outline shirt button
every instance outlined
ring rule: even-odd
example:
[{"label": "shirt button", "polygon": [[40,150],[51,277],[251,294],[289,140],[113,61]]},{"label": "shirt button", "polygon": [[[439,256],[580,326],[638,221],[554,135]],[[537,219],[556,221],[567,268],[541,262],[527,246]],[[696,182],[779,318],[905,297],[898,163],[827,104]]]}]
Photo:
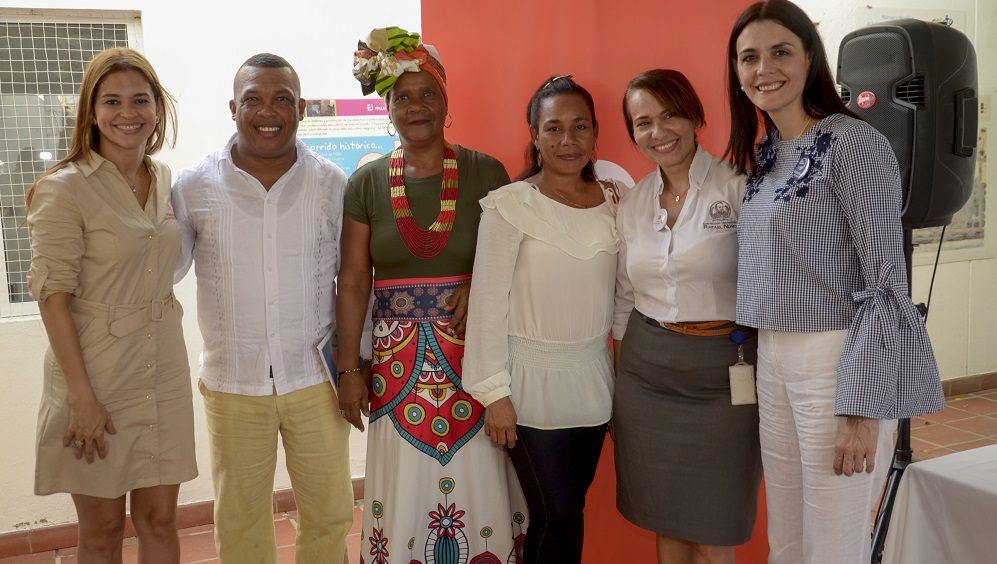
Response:
[{"label": "shirt button", "polygon": [[146,237],[150,240],[152,240],[154,238],[153,235],[149,235]]},{"label": "shirt button", "polygon": [[146,271],[149,273],[153,272],[153,269],[152,268],[148,268]]},{"label": "shirt button", "polygon": [[151,339],[152,338],[152,334],[150,333],[146,334],[145,336],[147,339]]},{"label": "shirt button", "polygon": [[151,424],[148,426],[149,430],[153,430],[155,426]]},{"label": "shirt button", "polygon": [[151,399],[151,395],[147,395],[146,394],[145,399]]}]

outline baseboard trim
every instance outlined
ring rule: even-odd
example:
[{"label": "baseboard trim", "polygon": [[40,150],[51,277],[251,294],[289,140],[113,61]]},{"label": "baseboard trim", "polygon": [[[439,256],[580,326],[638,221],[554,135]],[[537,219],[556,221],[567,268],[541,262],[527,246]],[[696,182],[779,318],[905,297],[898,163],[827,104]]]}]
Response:
[{"label": "baseboard trim", "polygon": [[[66,524],[16,531],[0,534],[0,558],[4,558],[39,553],[76,546],[78,541],[78,523]],[[178,530],[213,523],[213,500],[178,505],[176,519]],[[296,507],[292,489],[274,490],[273,497],[274,513],[293,511]],[[364,477],[352,479],[354,501],[363,499],[364,487]],[[126,520],[125,538],[135,537],[135,532],[129,516]]]},{"label": "baseboard trim", "polygon": [[952,398],[956,396],[992,389],[997,389],[997,371],[992,373],[982,374],[951,379],[942,381],[943,392],[946,398]]}]

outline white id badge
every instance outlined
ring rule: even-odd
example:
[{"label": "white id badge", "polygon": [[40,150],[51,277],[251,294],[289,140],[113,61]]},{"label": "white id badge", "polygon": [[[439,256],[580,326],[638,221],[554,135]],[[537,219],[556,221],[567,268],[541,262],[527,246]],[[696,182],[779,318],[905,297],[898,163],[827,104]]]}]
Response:
[{"label": "white id badge", "polygon": [[757,403],[756,388],[754,370],[754,366],[745,362],[743,348],[739,343],[737,352],[738,356],[738,362],[729,367],[729,375],[732,405],[748,405]]},{"label": "white id badge", "polygon": [[756,389],[754,371],[754,366],[746,363],[740,363],[729,366],[731,401],[732,405],[745,405],[757,403]]}]

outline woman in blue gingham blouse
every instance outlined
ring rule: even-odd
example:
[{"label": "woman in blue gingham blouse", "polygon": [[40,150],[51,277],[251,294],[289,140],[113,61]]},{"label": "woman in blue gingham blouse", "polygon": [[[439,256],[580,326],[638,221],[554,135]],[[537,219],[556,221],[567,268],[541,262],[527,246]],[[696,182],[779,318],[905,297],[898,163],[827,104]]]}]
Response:
[{"label": "woman in blue gingham blouse", "polygon": [[[847,110],[837,94],[819,35],[806,13],[787,0],[770,0],[749,6],[732,29],[728,49],[728,93],[733,123],[727,152],[737,169],[750,174],[738,223],[739,252],[737,322],[759,329],[757,379],[761,442],[769,518],[770,563],[869,562],[869,516],[883,484],[891,455],[893,419],[930,413],[944,406],[936,363],[922,319],[908,296],[901,227],[901,184],[897,161],[884,136]],[[754,145],[760,121],[766,130],[760,143]]]},{"label": "woman in blue gingham blouse", "polygon": [[908,296],[900,221],[901,193],[897,162],[886,139],[865,122],[837,112],[816,122],[799,139],[782,141],[777,130],[767,133],[759,147],[754,171],[749,179],[738,227],[740,247],[737,322],[756,328],[805,333],[848,329],[838,364],[835,414],[880,419],[911,417],[937,411],[943,407],[937,367],[921,317]]}]

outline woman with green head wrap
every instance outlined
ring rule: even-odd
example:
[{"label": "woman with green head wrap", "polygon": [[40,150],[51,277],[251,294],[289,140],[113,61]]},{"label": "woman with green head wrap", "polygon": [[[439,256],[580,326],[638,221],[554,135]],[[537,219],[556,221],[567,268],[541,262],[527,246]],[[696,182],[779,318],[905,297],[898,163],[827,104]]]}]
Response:
[{"label": "woman with green head wrap", "polygon": [[[362,413],[369,416],[363,543],[370,562],[484,563],[509,561],[517,536],[525,532],[525,516],[511,508],[510,498],[521,499],[518,484],[502,449],[492,444],[482,432],[484,408],[463,390],[461,379],[464,349],[463,338],[479,216],[478,199],[510,181],[502,165],[492,157],[451,144],[443,137],[448,111],[445,72],[435,49],[421,43],[419,35],[395,27],[373,30],[355,54],[354,72],[366,95],[375,91],[385,99],[400,144],[391,154],[361,167],[349,181],[344,208],[341,269],[338,280],[337,321],[339,336],[340,404],[346,419],[363,431]],[[373,286],[373,351],[359,350],[363,321]],[[353,359],[373,355],[370,373]]]}]

